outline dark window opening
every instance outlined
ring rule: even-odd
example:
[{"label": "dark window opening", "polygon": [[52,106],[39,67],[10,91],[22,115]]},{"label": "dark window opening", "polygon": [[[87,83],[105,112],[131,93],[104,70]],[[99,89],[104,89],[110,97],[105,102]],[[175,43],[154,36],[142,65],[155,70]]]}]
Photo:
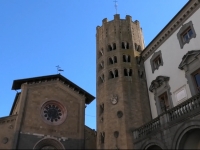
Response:
[{"label": "dark window opening", "polygon": [[128,76],[128,74],[127,69],[124,69],[124,76]]},{"label": "dark window opening", "polygon": [[142,70],[138,70],[138,75],[141,79],[143,76],[143,71]]},{"label": "dark window opening", "polygon": [[109,73],[109,78],[111,79],[115,77],[113,72],[111,70]]},{"label": "dark window opening", "polygon": [[161,57],[159,56],[155,58],[153,62],[154,68],[157,69],[158,69],[162,62],[161,59]]},{"label": "dark window opening", "polygon": [[118,57],[114,56],[114,63],[117,63],[117,58]]},{"label": "dark window opening", "polygon": [[99,77],[99,83],[103,83],[104,81],[104,73],[103,75]]},{"label": "dark window opening", "polygon": [[110,45],[108,45],[108,51],[112,51],[112,46]]},{"label": "dark window opening", "polygon": [[124,69],[124,76],[132,76],[132,69]]},{"label": "dark window opening", "polygon": [[99,70],[103,69],[104,67],[104,61],[102,61],[99,65]]},{"label": "dark window opening", "polygon": [[162,113],[168,110],[169,108],[169,104],[168,99],[167,92],[163,93],[163,94],[159,96],[160,104],[161,111]]},{"label": "dark window opening", "polygon": [[100,116],[104,111],[104,104],[103,102],[100,106]]},{"label": "dark window opening", "polygon": [[113,58],[109,58],[109,64],[113,64],[114,63],[112,59]]},{"label": "dark window opening", "polygon": [[129,43],[125,42],[122,42],[122,49],[129,49]]},{"label": "dark window opening", "polygon": [[100,134],[101,144],[105,143],[104,142],[105,136],[105,132],[101,132]]},{"label": "dark window opening", "polygon": [[200,92],[200,70],[199,70],[192,76],[194,76],[195,84],[198,92]]},{"label": "dark window opening", "polygon": [[115,70],[115,77],[118,77],[118,70]]},{"label": "dark window opening", "polygon": [[99,55],[98,53],[99,59],[102,55],[103,57],[103,47],[100,51],[99,49]]},{"label": "dark window opening", "polygon": [[128,55],[123,55],[123,62],[130,62],[130,56]]},{"label": "dark window opening", "polygon": [[116,43],[113,43],[113,50],[116,50]]}]

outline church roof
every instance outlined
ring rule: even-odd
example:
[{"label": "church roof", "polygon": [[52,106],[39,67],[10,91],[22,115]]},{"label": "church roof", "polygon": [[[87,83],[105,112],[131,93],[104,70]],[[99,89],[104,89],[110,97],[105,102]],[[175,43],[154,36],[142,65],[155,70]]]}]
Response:
[{"label": "church roof", "polygon": [[45,82],[53,80],[58,80],[62,81],[65,85],[71,88],[75,91],[76,91],[80,94],[85,96],[86,98],[86,104],[88,104],[92,102],[95,98],[95,97],[90,94],[86,91],[82,89],[82,88],[78,86],[74,83],[69,80],[60,74],[56,74],[54,75],[42,76],[30,78],[14,80],[13,82],[12,89],[13,90],[21,89],[21,85],[24,83],[36,83]]}]

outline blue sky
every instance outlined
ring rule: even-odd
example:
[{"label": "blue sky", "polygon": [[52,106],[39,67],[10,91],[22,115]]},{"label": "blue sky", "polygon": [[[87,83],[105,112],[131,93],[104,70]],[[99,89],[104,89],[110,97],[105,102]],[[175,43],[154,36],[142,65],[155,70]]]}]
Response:
[{"label": "blue sky", "polygon": [[[8,116],[16,93],[16,91],[11,90],[13,80],[48,75],[57,74],[56,66],[58,65],[64,70],[61,74],[70,80],[96,97],[96,41],[95,37],[96,31],[96,26],[101,26],[103,18],[108,18],[108,21],[113,20],[115,12],[114,4],[113,0],[28,0],[0,0],[0,69],[1,67],[0,80],[1,89],[0,92],[0,117]],[[145,45],[147,45],[172,18],[187,2],[189,0],[118,0],[118,11],[121,19],[124,19],[126,15],[132,16],[132,20],[139,20],[141,26],[143,30],[143,34],[145,39]],[[96,100],[86,107],[86,119],[85,124],[91,128],[96,129]]]}]

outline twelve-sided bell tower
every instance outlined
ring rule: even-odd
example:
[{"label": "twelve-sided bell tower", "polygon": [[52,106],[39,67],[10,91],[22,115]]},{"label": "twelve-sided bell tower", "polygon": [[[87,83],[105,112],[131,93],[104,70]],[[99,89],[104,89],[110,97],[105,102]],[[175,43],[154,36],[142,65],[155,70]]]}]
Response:
[{"label": "twelve-sided bell tower", "polygon": [[132,130],[140,126],[150,120],[151,118],[149,103],[144,70],[139,62],[139,58],[140,52],[144,49],[144,45],[142,31],[137,20],[133,22],[131,16],[126,15],[126,19],[120,19],[119,14],[115,14],[114,20],[108,22],[107,19],[103,19],[101,27],[97,25],[96,42],[96,69],[97,107],[97,149],[134,149],[133,141]]}]

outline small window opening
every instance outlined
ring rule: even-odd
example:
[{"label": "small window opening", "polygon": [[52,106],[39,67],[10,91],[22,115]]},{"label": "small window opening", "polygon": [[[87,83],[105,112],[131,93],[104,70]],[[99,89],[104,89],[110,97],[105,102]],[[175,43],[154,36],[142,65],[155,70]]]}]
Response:
[{"label": "small window opening", "polygon": [[116,43],[113,43],[113,50],[116,50]]},{"label": "small window opening", "polygon": [[115,77],[118,77],[118,70],[115,70]]},{"label": "small window opening", "polygon": [[132,76],[132,69],[124,69],[124,76]]},{"label": "small window opening", "polygon": [[104,142],[105,136],[105,132],[101,132],[100,134],[101,144],[105,143]]},{"label": "small window opening", "polygon": [[112,46],[110,45],[108,45],[108,51],[112,51]]},{"label": "small window opening", "polygon": [[103,103],[101,104],[100,105],[100,116],[104,111],[104,103]]},{"label": "small window opening", "polygon": [[128,55],[123,55],[123,62],[130,62],[130,56]]},{"label": "small window opening", "polygon": [[99,49],[99,59],[102,55],[103,57],[103,47],[100,51]]},{"label": "small window opening", "polygon": [[168,100],[167,92],[166,92],[161,95],[159,97],[160,102],[161,112],[164,112],[168,110],[169,109],[169,105]]},{"label": "small window opening", "polygon": [[114,63],[117,63],[117,58],[118,57],[114,56]]},{"label": "small window opening", "polygon": [[109,73],[109,78],[111,79],[115,77],[113,72],[111,70]]},{"label": "small window opening", "polygon": [[161,64],[161,59],[160,55],[154,59],[153,64],[155,69],[159,69],[158,68]]},{"label": "small window opening", "polygon": [[200,70],[199,70],[193,75],[194,77],[195,82],[197,89],[197,91],[200,92]]},{"label": "small window opening", "polygon": [[129,49],[129,43],[127,42],[122,42],[122,49]]},{"label": "small window opening", "polygon": [[138,70],[138,75],[141,79],[143,76],[143,71],[142,70]]},{"label": "small window opening", "polygon": [[109,64],[113,64],[114,63],[112,58],[109,58]]},{"label": "small window opening", "polygon": [[99,83],[103,83],[104,81],[104,74],[102,74],[99,78]]}]

